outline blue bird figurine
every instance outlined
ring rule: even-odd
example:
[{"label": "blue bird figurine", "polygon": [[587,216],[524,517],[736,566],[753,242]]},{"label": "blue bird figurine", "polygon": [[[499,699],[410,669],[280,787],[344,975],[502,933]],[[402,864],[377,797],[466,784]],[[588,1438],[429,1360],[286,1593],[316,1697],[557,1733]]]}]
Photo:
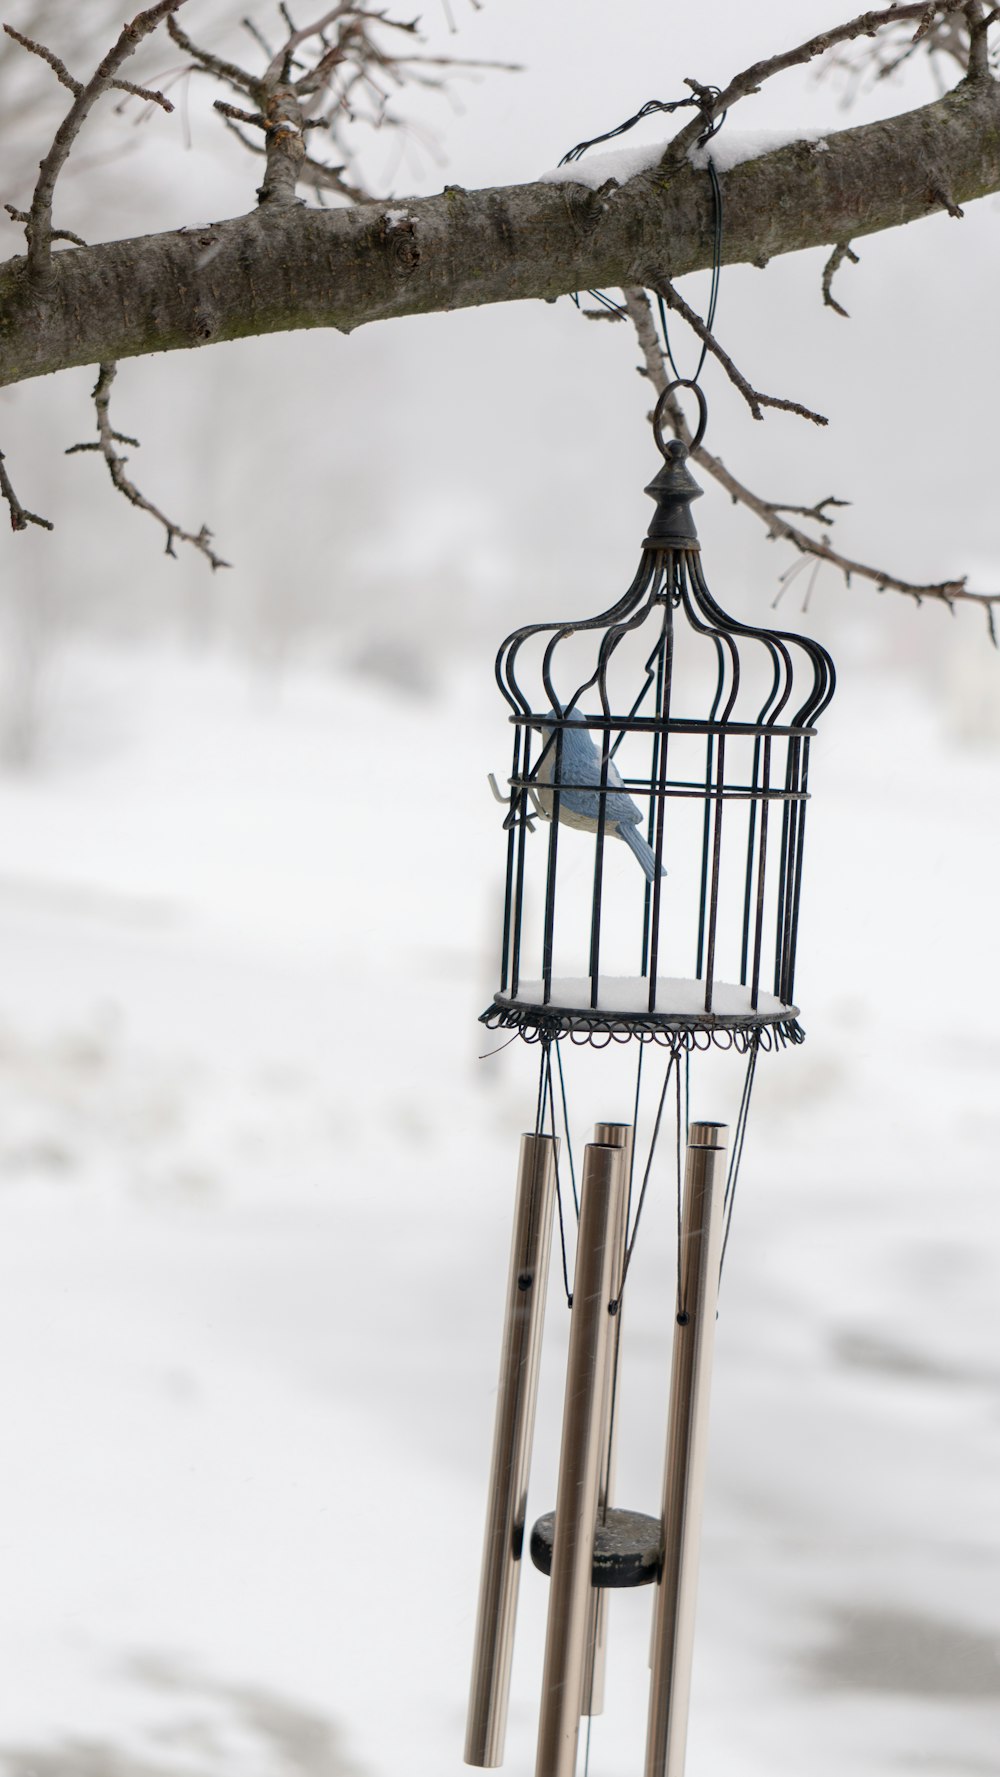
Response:
[{"label": "blue bird figurine", "polygon": [[[601,758],[587,728],[567,725],[562,731],[559,807],[559,820],[577,830],[597,833],[600,812]],[[627,791],[613,760],[609,760],[605,804],[605,833],[620,838],[635,855],[649,883],[653,883],[656,873],[655,855],[639,829],[643,818],[641,811]],[[537,724],[546,741],[537,771],[535,798],[540,815],[551,821],[555,800],[551,785],[555,772],[558,741],[550,724]],[[575,706],[566,713],[570,723],[582,720]],[[667,874],[661,865],[660,875]]]}]

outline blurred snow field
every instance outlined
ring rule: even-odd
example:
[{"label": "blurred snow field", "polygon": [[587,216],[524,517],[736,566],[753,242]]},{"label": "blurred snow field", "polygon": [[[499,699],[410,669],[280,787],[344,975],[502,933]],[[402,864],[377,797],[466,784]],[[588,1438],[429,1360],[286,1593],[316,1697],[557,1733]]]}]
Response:
[{"label": "blurred snow field", "polygon": [[[477,1026],[493,990],[505,845],[485,773],[501,769],[509,738],[488,674],[456,676],[433,702],[340,674],[298,671],[266,698],[241,669],[208,656],[77,647],[63,659],[47,748],[35,770],[1,777],[0,977],[0,1400],[3,1412],[0,1769],[12,1777],[390,1777],[459,1774],[518,1133],[532,1118],[536,1055]],[[722,1298],[689,1762],[692,1777],[998,1772],[1000,1661],[1000,1254],[995,1200],[1000,1114],[996,900],[1000,755],[942,737],[930,707],[890,683],[879,687],[881,773],[868,769],[874,693],[865,678],[843,687],[816,744],[798,991],[809,1041],[761,1063]],[[626,1336],[619,1499],[650,1511],[659,1499],[674,1266],[668,1179],[637,1247]],[[593,1777],[623,1777],[641,1767],[649,1598],[614,1598],[607,1713],[592,1726]],[[506,1768],[532,1769],[547,1582],[525,1567]],[[567,1326],[554,1263],[530,1515],[552,1505]],[[572,1054],[566,1070],[574,1123],[627,1114],[628,1070]],[[694,1114],[731,1116],[735,1065],[716,1057],[696,1067]],[[450,750],[447,804],[400,793],[399,764]]]}]

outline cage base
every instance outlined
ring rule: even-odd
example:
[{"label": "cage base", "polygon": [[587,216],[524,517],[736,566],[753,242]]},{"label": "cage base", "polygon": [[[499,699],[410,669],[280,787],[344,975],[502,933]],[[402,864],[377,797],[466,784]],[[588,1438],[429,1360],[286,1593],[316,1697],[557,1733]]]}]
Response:
[{"label": "cage base", "polygon": [[498,992],[480,1020],[490,1028],[515,1030],[530,1041],[570,1036],[574,1041],[629,1040],[632,1036],[685,1048],[704,1048],[711,1045],[746,1050],[753,1044],[767,1048],[801,1043],[805,1035],[798,1021],[798,1009],[761,990],[753,1007],[749,987],[717,981],[713,984],[711,1010],[705,1009],[706,983],[702,979],[658,977],[651,1010],[649,981],[644,978],[601,978],[595,1007],[590,978],[552,978],[547,999],[541,981],[521,980],[515,995]]}]

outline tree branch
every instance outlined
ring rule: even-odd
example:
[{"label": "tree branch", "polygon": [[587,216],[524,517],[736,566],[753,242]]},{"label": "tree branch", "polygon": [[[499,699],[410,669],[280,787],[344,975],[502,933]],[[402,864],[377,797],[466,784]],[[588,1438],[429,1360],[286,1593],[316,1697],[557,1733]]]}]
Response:
[{"label": "tree branch", "polygon": [[[318,325],[346,331],[373,320],[501,302],[552,297],[580,289],[636,286],[654,263],[672,280],[713,263],[712,219],[704,172],[687,164],[665,176],[661,168],[596,193],[573,184],[540,183],[471,193],[454,186],[433,197],[405,200],[405,228],[399,221],[400,202],[323,210],[282,205],[202,228],[108,243],[53,256],[44,287],[26,280],[23,259],[0,265],[0,386],[67,367]],[[964,84],[943,99],[891,119],[830,134],[823,154],[793,143],[721,174],[726,218],[722,261],[759,264],[774,255],[852,239],[925,216],[939,206],[929,191],[928,166],[938,172],[957,203],[1000,189],[1000,88],[992,81]]]},{"label": "tree branch", "polygon": [[82,89],[82,84],[71,75],[63,62],[50,49],[18,31],[8,23],[4,23],[3,30],[16,43],[45,62],[54,73],[58,81],[77,96]]},{"label": "tree branch", "polygon": [[686,302],[667,279],[659,279],[651,284],[663,297],[668,307],[679,313],[721,365],[729,378],[744,398],[756,420],[763,420],[763,406],[789,411],[823,426],[829,424],[826,417],[793,400],[767,396],[753,387],[721,346],[703,320]]},{"label": "tree branch", "polygon": [[[28,51],[46,62],[62,85],[66,86],[75,96],[79,96],[83,89],[83,83],[74,78],[58,56],[47,47],[21,33],[6,22],[2,28],[10,38]],[[148,102],[159,106],[168,112],[173,112],[173,104],[159,91],[141,86],[120,78],[113,78],[106,83],[108,87],[143,99]]]},{"label": "tree branch", "polygon": [[55,184],[89,112],[100,95],[113,83],[118,68],[163,19],[183,4],[185,0],[158,0],[155,4],[124,26],[118,39],[102,60],[91,79],[76,90],[74,102],[59,128],[47,153],[40,163],[40,172],[30,208],[27,227],[28,245],[27,264],[29,273],[36,281],[49,267],[52,237],[52,206]]},{"label": "tree branch", "polygon": [[167,31],[174,43],[191,57],[196,68],[212,75],[224,83],[256,100],[258,83],[253,77],[237,65],[206,50],[195,44],[185,33],[173,14],[167,16]]},{"label": "tree branch", "polygon": [[23,507],[16,494],[6,467],[4,453],[0,450],[0,495],[9,507],[11,529],[16,532],[25,530],[31,524],[50,531],[54,528],[52,522]]},{"label": "tree branch", "polygon": [[972,80],[986,80],[990,78],[990,56],[988,33],[990,26],[997,18],[996,6],[987,15],[981,0],[969,0],[964,9],[969,38],[968,77]]},{"label": "tree branch", "polygon": [[138,449],[139,441],[114,429],[110,418],[110,392],[118,368],[115,362],[100,363],[98,380],[92,392],[96,413],[98,441],[80,443],[68,448],[66,455],[92,451],[100,452],[106,463],[113,484],[131,504],[152,516],[166,531],[166,553],[176,559],[174,543],[178,541],[188,544],[203,554],[214,570],[231,565],[213,552],[211,547],[212,533],[204,524],[197,534],[188,533],[148,500],[125,474],[127,459],[115,450],[116,443],[124,443]]},{"label": "tree branch", "polygon": [[[757,93],[765,81],[796,66],[804,65],[826,54],[830,49],[863,36],[874,37],[884,28],[898,26],[902,20],[918,21],[915,41],[928,31],[936,15],[963,11],[969,0],[917,0],[912,4],[892,4],[886,8],[870,10],[815,35],[798,46],[757,62],[733,78],[714,101],[713,114],[718,116],[743,98]],[[704,132],[704,119],[700,118],[682,127],[670,145],[667,157],[672,164],[686,154]]]},{"label": "tree branch", "polygon": [[[873,583],[879,591],[892,590],[916,600],[919,605],[925,598],[941,602],[953,609],[960,601],[980,607],[985,613],[990,640],[997,646],[996,612],[1000,607],[1000,592],[991,594],[968,591],[965,578],[934,583],[911,583],[884,570],[858,562],[833,549],[828,537],[815,538],[781,515],[791,513],[828,525],[832,520],[826,508],[848,504],[829,496],[811,508],[766,501],[739,481],[718,458],[702,446],[691,452],[692,459],[725,489],[735,503],[745,506],[764,522],[769,538],[791,543],[802,555],[830,565],[842,573],[848,586],[856,575]],[[640,372],[649,378],[658,395],[668,386],[668,375],[648,297],[643,289],[631,288],[623,290],[624,304],[635,327],[643,359]],[[667,401],[667,415],[675,434],[690,446],[691,434],[678,401],[672,396]]]},{"label": "tree branch", "polygon": [[[265,68],[257,74],[200,47],[171,18],[167,25],[173,40],[191,56],[193,67],[255,102],[255,112],[214,101],[227,124],[244,123],[265,128],[266,173],[258,192],[259,203],[272,211],[292,205],[298,180],[307,176],[317,191],[330,188],[355,201],[366,201],[370,195],[342,176],[351,157],[342,139],[345,126],[359,122],[405,127],[400,120],[386,115],[387,89],[412,81],[439,89],[452,68],[504,66],[496,63],[463,62],[456,58],[391,53],[379,34],[394,33],[411,40],[417,33],[417,21],[395,19],[383,10],[370,10],[353,0],[343,0],[305,27],[295,27],[287,8],[278,6],[288,32],[284,42],[273,52],[257,28],[244,21],[252,40],[267,56]],[[327,129],[346,165],[331,170],[305,154],[304,133],[311,129]],[[358,91],[375,102],[371,114],[355,102]],[[242,143],[257,151],[238,128],[233,132]],[[423,71],[430,66],[444,72],[432,76]],[[322,103],[326,114],[316,115]]]},{"label": "tree branch", "polygon": [[[87,247],[87,242],[73,231],[53,228],[50,232],[50,241],[66,240],[79,247]],[[9,203],[5,203],[3,208],[13,221],[25,225],[30,221],[28,212],[19,209]]]},{"label": "tree branch", "polygon": [[264,180],[258,191],[260,205],[287,206],[293,204],[299,174],[305,155],[305,122],[298,94],[293,84],[281,84],[268,92],[265,107],[265,143],[266,163]]},{"label": "tree branch", "polygon": [[824,267],[822,278],[822,290],[824,305],[830,307],[843,318],[849,318],[847,310],[832,296],[832,280],[845,258],[853,264],[860,263],[859,256],[853,251],[849,242],[842,242],[836,244]]}]

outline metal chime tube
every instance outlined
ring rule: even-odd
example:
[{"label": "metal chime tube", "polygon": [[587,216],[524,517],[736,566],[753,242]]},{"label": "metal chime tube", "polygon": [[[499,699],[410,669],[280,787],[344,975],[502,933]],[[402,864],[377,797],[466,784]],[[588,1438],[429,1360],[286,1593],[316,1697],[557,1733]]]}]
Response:
[{"label": "metal chime tube", "polygon": [[654,1618],[652,1669],[645,1777],[683,1777],[692,1661],[700,1532],[707,1452],[710,1384],[722,1239],[727,1129],[723,1124],[692,1123],[689,1130],[680,1245],[680,1306],[675,1329],[663,1501],[664,1562]]},{"label": "metal chime tube", "polygon": [[[627,1238],[628,1188],[632,1158],[633,1130],[631,1124],[597,1123],[594,1134],[595,1143],[617,1147],[621,1154],[622,1184],[612,1266],[611,1298],[618,1302],[617,1314],[612,1321],[607,1348],[598,1497],[598,1519],[610,1504],[614,1481],[618,1418],[615,1412],[622,1336],[622,1281]],[[605,1589],[593,1588],[591,1594],[582,1695],[581,1714],[589,1717],[603,1711],[607,1647],[608,1593]]]},{"label": "metal chime tube", "polygon": [[579,1731],[600,1472],[607,1348],[612,1321],[608,1312],[612,1283],[612,1269],[623,1182],[620,1149],[590,1144],[585,1151],[554,1532],[536,1777],[574,1777]]},{"label": "metal chime tube", "polygon": [[464,1761],[473,1766],[492,1767],[502,1763],[509,1693],[519,1579],[553,1219],[557,1142],[552,1136],[524,1134],[521,1144],[503,1339]]}]

